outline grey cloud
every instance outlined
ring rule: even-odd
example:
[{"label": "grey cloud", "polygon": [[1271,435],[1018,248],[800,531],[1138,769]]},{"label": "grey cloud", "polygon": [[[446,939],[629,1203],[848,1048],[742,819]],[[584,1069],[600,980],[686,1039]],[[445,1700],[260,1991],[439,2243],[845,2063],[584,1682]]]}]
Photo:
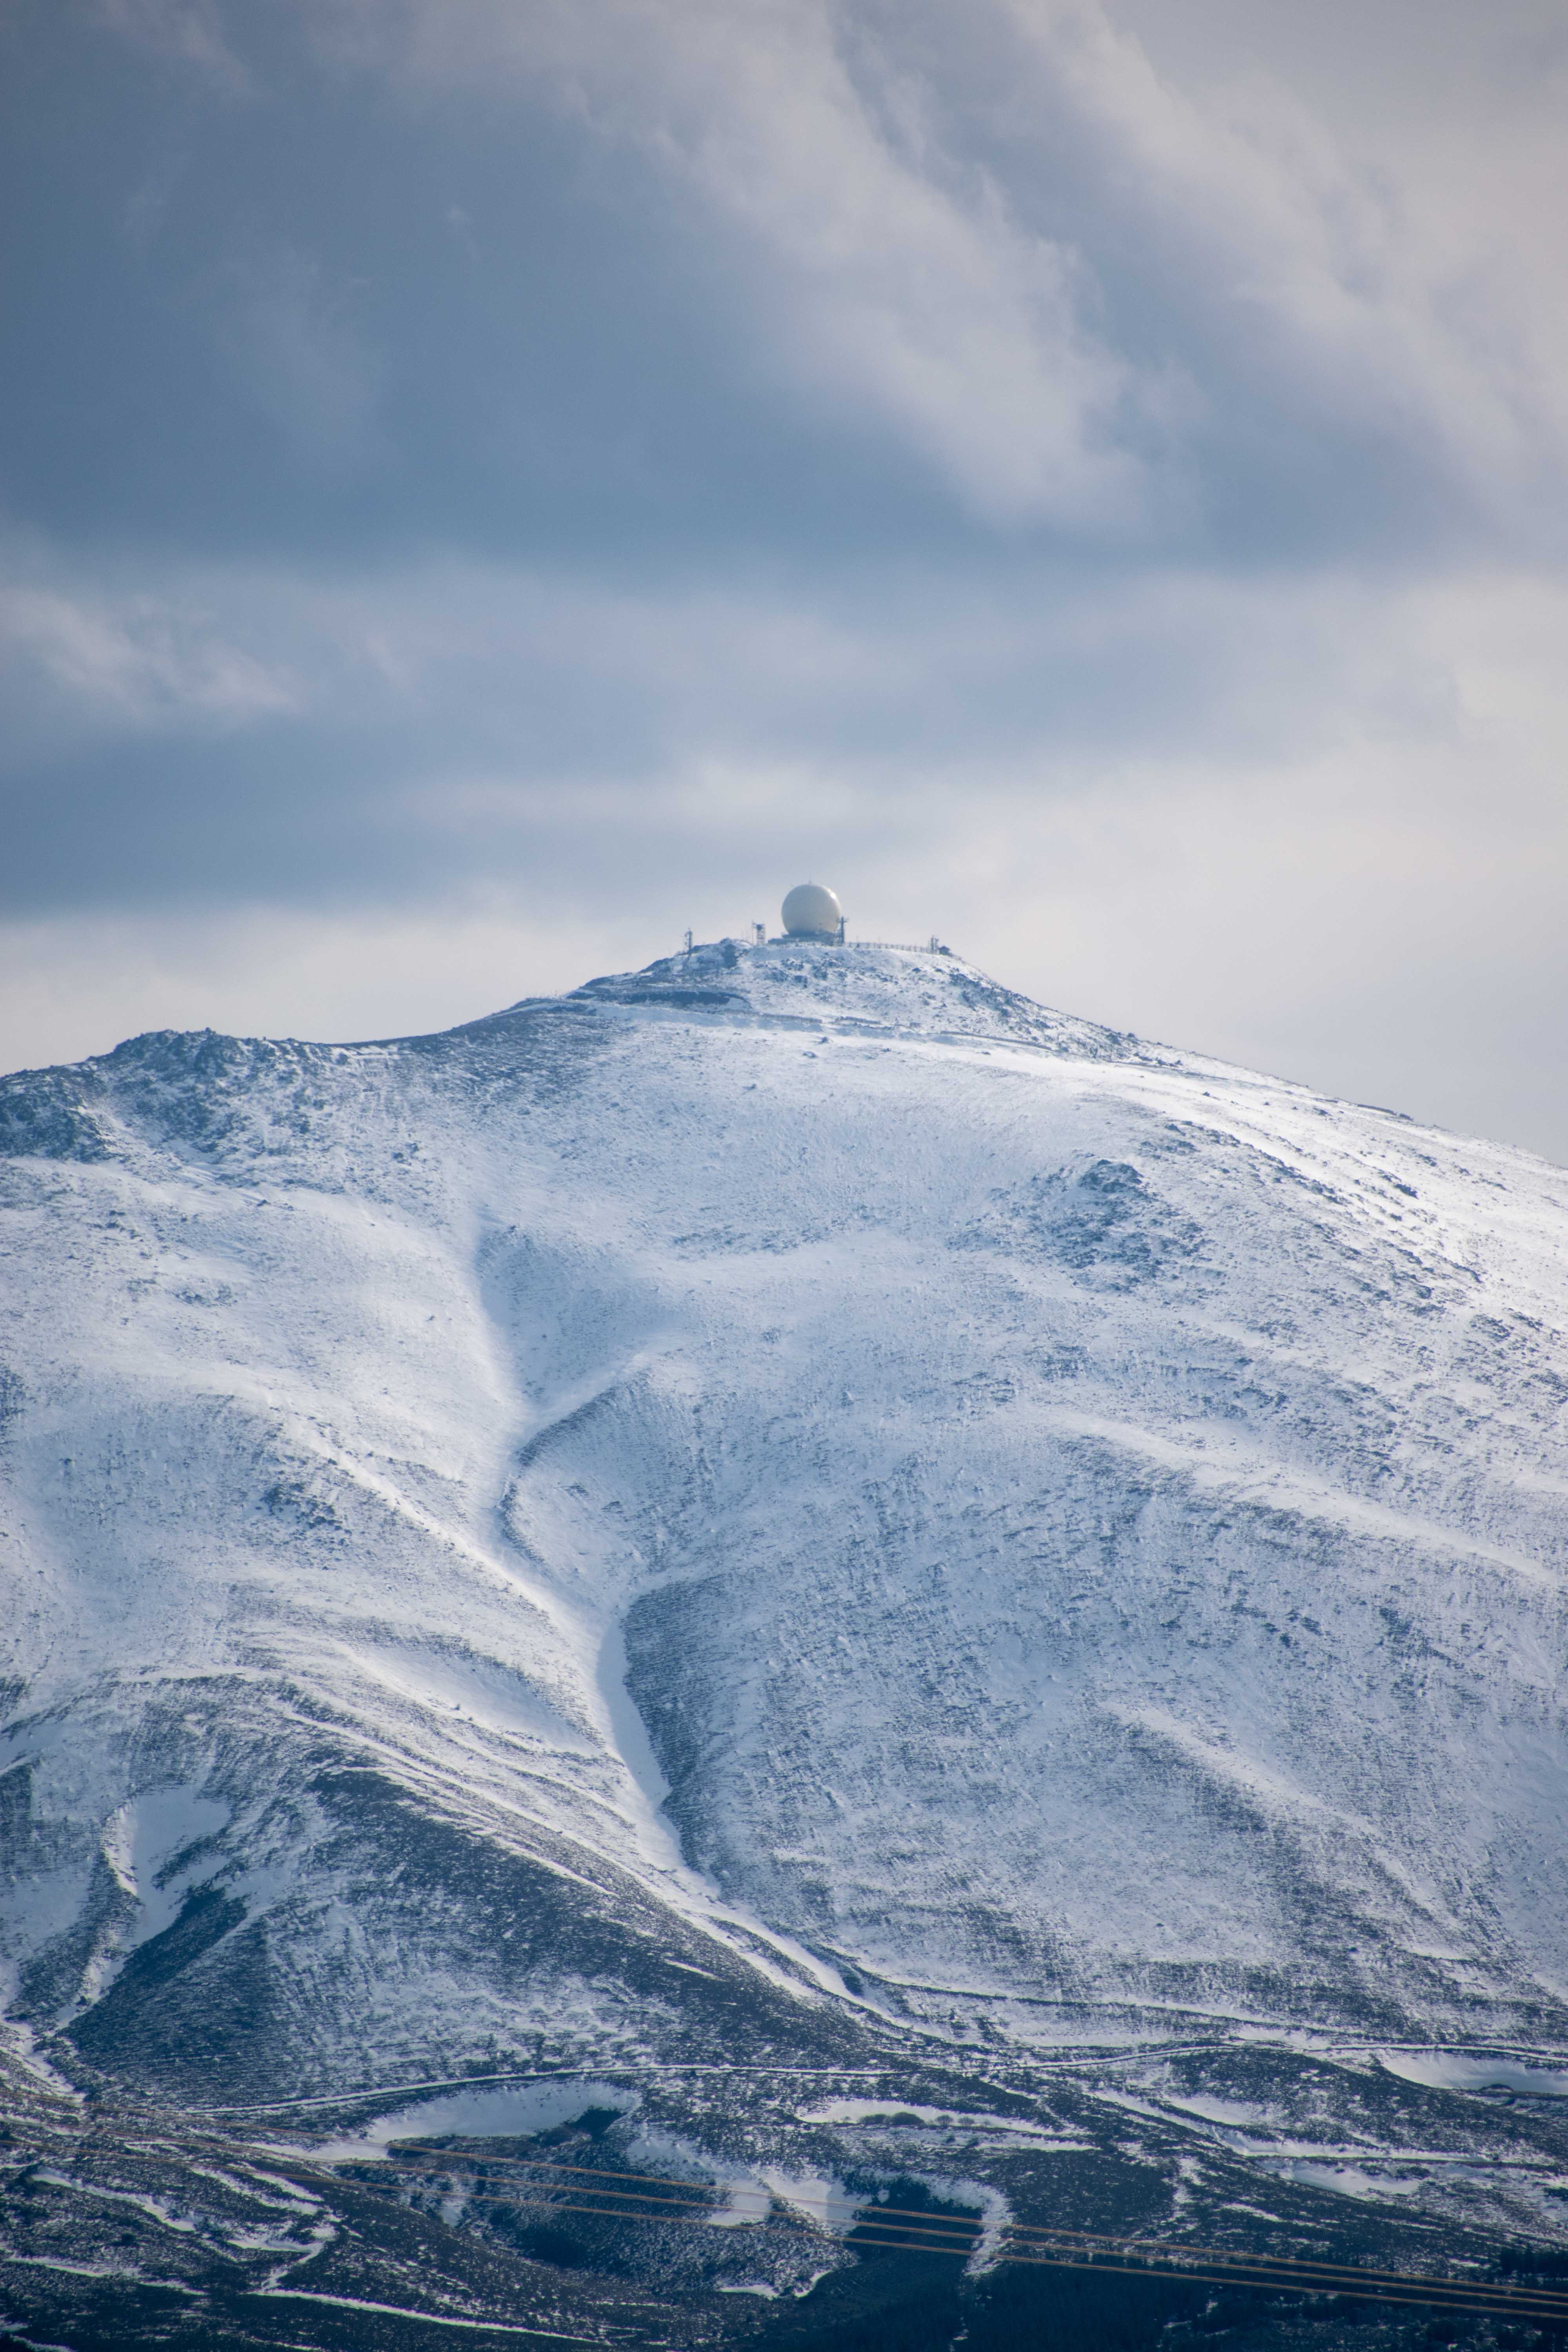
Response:
[{"label": "grey cloud", "polygon": [[1226,536],[1247,528],[1226,471],[1253,502],[1268,481],[1258,538],[1289,527],[1289,469],[1304,475],[1296,503],[1349,536],[1427,527],[1445,499],[1464,526],[1529,533],[1542,472],[1561,481],[1568,415],[1548,368],[1531,365],[1539,285],[1492,270],[1487,315],[1471,318],[1455,278],[1484,269],[1510,220],[1480,221],[1468,255],[1425,234],[1424,189],[1258,70],[1239,88],[1184,87],[1102,7],[992,4],[968,10],[804,0],[744,15],[714,4],[517,9],[489,0],[411,0],[404,9],[355,19],[382,30],[382,62],[427,89],[510,72],[518,89],[579,116],[603,147],[640,150],[702,205],[707,236],[750,250],[764,299],[748,327],[799,389],[879,416],[986,519],[1163,536],[1194,520]]},{"label": "grey cloud", "polygon": [[1352,580],[1243,582],[1179,571],[1140,576],[1018,562],[1007,572],[806,583],[736,579],[687,589],[462,564],[304,585],[266,572],[195,571],[111,597],[56,574],[12,594],[9,684],[21,724],[9,762],[9,908],[237,899],[354,903],[552,866],[587,887],[734,860],[763,828],[787,841],[810,804],[837,838],[885,846],[961,823],[963,804],[1043,804],[1125,764],[1159,758],[1238,774],[1258,761],[1319,757],[1369,733],[1443,741],[1453,730],[1452,677],[1376,592]]},{"label": "grey cloud", "polygon": [[[646,549],[659,562],[765,546],[815,560],[1026,539],[1217,560],[1323,560],[1485,547],[1552,554],[1568,419],[1522,198],[1456,224],[1414,162],[1406,171],[1266,71],[1275,16],[1251,17],[1251,78],[1220,89],[1098,8],[856,5],[504,6],[489,0],[325,1],[297,12],[231,13],[226,37],[245,41],[258,103],[196,105],[186,86],[95,73],[34,8],[37,73],[70,94],[18,132],[20,156],[70,180],[73,200],[40,228],[17,319],[40,352],[13,410],[11,510],[43,530],[321,551],[453,544],[512,555]],[[136,268],[104,226],[152,187],[163,206]],[[115,349],[116,398],[106,404],[100,359]]]}]

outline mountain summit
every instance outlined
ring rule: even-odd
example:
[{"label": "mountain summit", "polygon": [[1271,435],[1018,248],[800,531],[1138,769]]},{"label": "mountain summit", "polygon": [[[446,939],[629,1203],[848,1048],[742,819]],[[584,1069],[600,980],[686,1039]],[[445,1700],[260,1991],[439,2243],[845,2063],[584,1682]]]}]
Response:
[{"label": "mountain summit", "polygon": [[[845,2183],[896,2176],[1033,2210],[1045,2151],[1089,2222],[1237,2209],[1314,2227],[1346,2209],[1568,2236],[1568,2181],[1553,2084],[1568,2090],[1568,1175],[1541,1161],[1055,1014],[1001,989],[958,957],[795,942],[708,947],[434,1036],[340,1047],[157,1033],[83,1065],[0,1080],[5,1273],[0,1400],[5,1496],[4,1954],[16,2067],[170,2113],[387,2095],[472,2074],[573,2079],[630,2147]],[[709,2234],[756,2278],[742,2229]]]}]

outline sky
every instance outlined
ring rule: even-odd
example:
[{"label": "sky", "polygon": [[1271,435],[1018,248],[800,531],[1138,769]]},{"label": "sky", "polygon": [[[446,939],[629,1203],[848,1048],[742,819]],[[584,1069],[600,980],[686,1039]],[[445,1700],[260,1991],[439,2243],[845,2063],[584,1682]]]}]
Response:
[{"label": "sky", "polygon": [[1043,1003],[1568,1160],[1568,11],[1548,0],[8,0],[0,12],[0,215],[6,223],[0,356],[0,1068],[79,1058],[154,1026],[341,1038],[426,1031],[766,920],[796,879],[833,884],[854,937],[943,940]]}]

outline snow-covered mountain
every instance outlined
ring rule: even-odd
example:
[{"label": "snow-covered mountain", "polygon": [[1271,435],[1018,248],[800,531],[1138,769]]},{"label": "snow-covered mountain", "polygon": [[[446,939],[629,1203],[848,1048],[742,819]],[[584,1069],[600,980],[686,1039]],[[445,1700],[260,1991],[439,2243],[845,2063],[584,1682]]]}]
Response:
[{"label": "snow-covered mountain", "polygon": [[[1553,2098],[1568,2073],[1568,1174],[1536,1160],[1054,1015],[944,954],[727,942],[432,1037],[344,1047],[154,1034],[82,1066],[0,1080],[5,1665],[5,2003],[21,2063],[190,2110],[565,2067],[606,2085],[689,2155],[766,2126],[833,2179],[871,2163],[948,2178],[952,2084],[991,2084],[990,2124],[963,2166],[1001,2195],[1019,2154],[1142,2145],[1152,2225],[1240,2168],[1257,2211],[1287,2191],[1568,2236],[1568,2175]],[[765,2086],[744,2117],[690,2088],[703,2065]],[[778,2105],[788,2068],[816,2069],[821,2096]]]}]

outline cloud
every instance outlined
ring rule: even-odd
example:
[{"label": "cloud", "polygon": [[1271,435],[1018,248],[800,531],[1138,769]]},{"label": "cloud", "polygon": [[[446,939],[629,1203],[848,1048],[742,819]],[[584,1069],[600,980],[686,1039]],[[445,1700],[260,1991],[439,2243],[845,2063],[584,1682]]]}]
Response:
[{"label": "cloud", "polygon": [[194,68],[230,97],[250,94],[254,87],[250,72],[226,40],[216,0],[92,0],[93,12],[100,23],[122,40],[159,57]]},{"label": "cloud", "polygon": [[122,233],[132,251],[143,259],[148,256],[163,226],[186,159],[176,152],[162,156],[132,190],[123,205],[121,216]]},{"label": "cloud", "polygon": [[[960,16],[926,0],[833,5],[833,0],[603,0],[593,8],[496,0],[414,0],[375,8],[342,1],[316,19],[361,66],[440,93],[503,82],[568,116],[602,149],[636,149],[701,215],[692,234],[732,251],[756,293],[746,333],[798,390],[901,436],[988,522],[1058,524],[1122,537],[1223,514],[1226,462],[1251,480],[1336,436],[1347,509],[1443,488],[1468,517],[1529,536],[1544,478],[1561,484],[1568,430],[1559,331],[1542,324],[1548,252],[1515,235],[1526,203],[1470,170],[1471,210],[1458,207],[1418,142],[1383,153],[1355,123],[1307,102],[1268,66],[1272,16],[1250,14],[1248,67],[1218,80],[1194,74],[1089,0],[979,0]],[[1538,145],[1536,180],[1561,170]],[[1310,496],[1334,503],[1327,470]]]},{"label": "cloud", "polygon": [[26,738],[37,749],[39,735],[68,742],[81,736],[180,725],[190,720],[233,725],[297,708],[297,688],[292,680],[217,631],[202,605],[165,593],[106,594],[94,588],[68,589],[16,579],[0,586],[0,673],[8,676],[15,697],[13,718],[19,725],[29,709],[34,722]]},{"label": "cloud", "polygon": [[1373,806],[1398,786],[1442,844],[1478,795],[1494,826],[1510,805],[1553,806],[1568,734],[1556,660],[1568,590],[1536,574],[1486,572],[1433,581],[1144,568],[1135,576],[1047,562],[804,582],[637,583],[454,559],[307,583],[275,569],[184,567],[115,597],[65,573],[11,600],[15,643],[40,682],[32,761],[51,767],[47,803],[16,770],[6,893],[16,912],[68,890],[79,902],[215,902],[247,895],[353,904],[546,872],[577,902],[636,897],[695,874],[720,877],[837,837],[861,862],[1051,825],[1059,808],[1152,801],[1163,775],[1173,809],[1207,799],[1239,825],[1252,798],[1294,806],[1307,829],[1321,818],[1336,772]]},{"label": "cloud", "polygon": [[229,259],[218,334],[233,367],[238,393],[277,428],[293,451],[319,467],[364,469],[377,455],[377,362],[321,260],[285,243],[271,240],[238,250]]},{"label": "cloud", "polygon": [[[1305,67],[1294,13],[1278,5],[1232,16],[1230,42],[1201,37],[1227,0],[1182,0],[1173,10],[1079,0],[318,0],[276,13],[254,105],[174,106],[161,89],[65,111],[72,184],[115,169],[107,208],[126,226],[110,257],[92,243],[90,205],[47,232],[77,241],[39,269],[18,330],[50,354],[62,397],[14,416],[13,511],[45,528],[68,511],[207,544],[449,545],[777,549],[828,561],[837,546],[1050,541],[1116,556],[1315,562],[1505,552],[1560,562],[1568,437],[1568,348],[1551,225],[1562,208],[1562,47],[1526,62],[1441,8],[1418,40],[1423,110],[1410,110],[1394,58],[1347,22],[1331,66]],[[123,378],[112,428],[64,436],[100,394],[104,339]],[[123,2],[121,25],[169,43],[186,16]],[[127,300],[126,236],[137,253],[136,300]]]},{"label": "cloud", "polygon": [[[1043,803],[1133,762],[1205,761],[1218,773],[1325,757],[1371,734],[1442,740],[1452,723],[1453,677],[1386,593],[1352,577],[1237,581],[1179,567],[1087,580],[1079,568],[1047,562],[805,581],[620,581],[547,568],[452,559],[308,581],[274,567],[174,565],[119,589],[58,564],[0,603],[16,716],[9,871],[0,888],[14,909],[55,898],[220,898],[244,888],[353,899],[539,859],[595,888],[689,866],[697,850],[715,868],[769,826],[782,845],[805,823],[887,842],[952,823],[950,795]],[[28,782],[41,761],[52,775],[45,800]]]},{"label": "cloud", "polygon": [[[1080,321],[1074,257],[1048,236],[1020,230],[996,184],[932,153],[913,89],[891,112],[886,75],[871,95],[858,85],[835,14],[818,0],[737,7],[694,0],[677,7],[615,0],[589,13],[553,5],[521,12],[437,2],[402,14],[402,68],[416,77],[449,82],[506,70],[576,116],[596,139],[638,148],[705,215],[705,231],[731,238],[741,270],[767,272],[761,328],[773,368],[829,405],[869,409],[940,466],[982,517],[1005,520],[1037,516],[1124,522],[1137,493],[1137,468],[1100,429],[1125,388],[1124,371]],[[388,19],[356,17],[362,41]]]}]

